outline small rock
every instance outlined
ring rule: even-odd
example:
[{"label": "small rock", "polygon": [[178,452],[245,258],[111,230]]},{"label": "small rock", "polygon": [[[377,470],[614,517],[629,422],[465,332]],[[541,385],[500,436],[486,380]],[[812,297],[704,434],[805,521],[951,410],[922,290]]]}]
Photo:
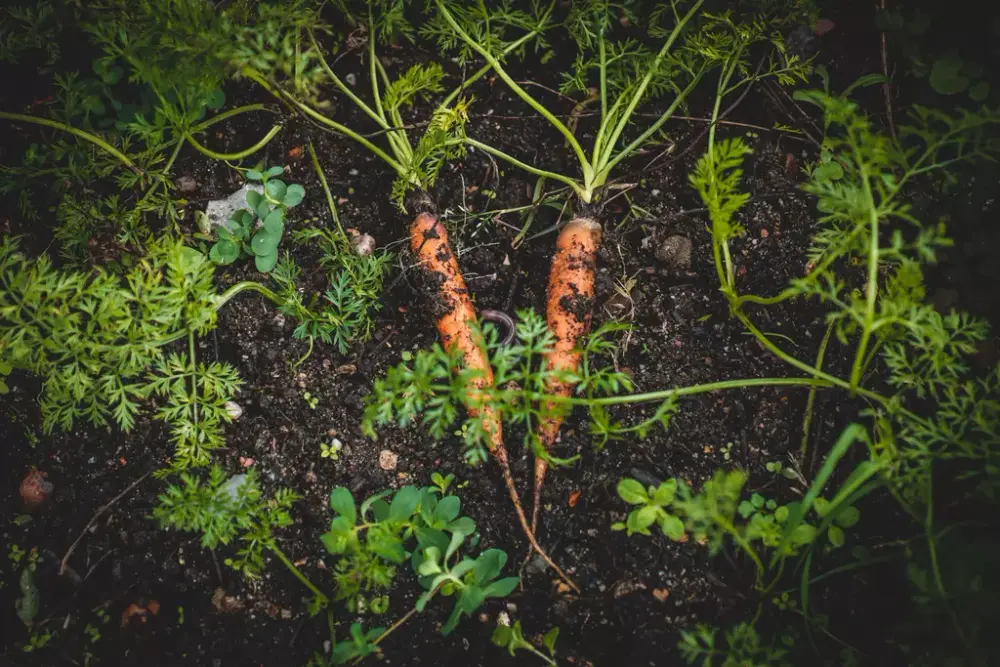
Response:
[{"label": "small rock", "polygon": [[179,192],[186,194],[192,193],[198,190],[198,182],[191,176],[184,175],[179,177],[175,180],[175,184]]},{"label": "small rock", "polygon": [[44,479],[48,474],[33,468],[26,475],[21,482],[19,492],[24,502],[26,509],[30,510],[34,510],[46,501],[54,489],[54,485]]},{"label": "small rock", "polygon": [[347,83],[352,87],[356,85],[356,75],[353,73],[347,73],[344,78]]},{"label": "small rock", "polygon": [[686,237],[677,235],[672,235],[667,237],[656,246],[654,253],[657,259],[674,271],[685,271],[689,270],[691,266],[692,248],[692,243],[690,239]]},{"label": "small rock", "polygon": [[358,233],[352,235],[351,240],[352,246],[355,252],[358,256],[365,257],[372,255],[375,250],[376,246],[374,238],[367,234],[356,234]]},{"label": "small rock", "polygon": [[243,410],[240,405],[233,401],[227,401],[225,404],[225,410],[229,417],[234,421],[240,418],[243,414]]},{"label": "small rock", "polygon": [[249,210],[246,200],[247,193],[251,191],[262,193],[264,188],[259,184],[254,183],[245,185],[229,196],[224,199],[209,201],[206,206],[205,213],[210,227],[216,227],[224,225],[233,213],[240,210]]},{"label": "small rock", "polygon": [[665,588],[659,588],[652,591],[654,597],[660,602],[665,602],[668,598],[670,594],[669,589]]},{"label": "small rock", "polygon": [[398,456],[390,450],[382,450],[379,455],[379,464],[380,468],[386,471],[390,471],[395,470],[398,462]]},{"label": "small rock", "polygon": [[220,587],[215,589],[212,596],[211,601],[216,610],[222,613],[236,613],[242,611],[246,605],[237,597],[226,594],[224,589]]}]

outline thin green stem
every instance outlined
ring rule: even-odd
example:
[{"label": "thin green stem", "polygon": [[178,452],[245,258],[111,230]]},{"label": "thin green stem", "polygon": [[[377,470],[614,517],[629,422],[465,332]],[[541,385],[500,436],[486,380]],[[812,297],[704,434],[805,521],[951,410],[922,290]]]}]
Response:
[{"label": "thin green stem", "polygon": [[[442,0],[435,0],[439,13],[444,17],[451,27],[473,50],[477,51],[514,93],[540,114],[565,137],[567,141],[574,151],[580,164],[585,182],[589,182],[592,178],[593,170],[587,159],[582,147],[572,132],[553,114],[519,85],[505,70],[499,61],[480,44],[471,38],[457,22],[445,6]],[[699,5],[704,0],[698,0]]]},{"label": "thin green stem", "polygon": [[578,181],[564,175],[534,167],[500,150],[471,138],[467,137],[460,141],[500,158],[523,170],[538,176],[542,176],[556,180],[568,185],[580,196],[582,196],[583,190]]},{"label": "thin green stem", "polygon": [[[815,400],[817,392],[817,387],[810,388],[807,400],[802,430],[802,437],[800,445],[800,466],[804,466],[808,445],[809,436],[813,413]],[[817,371],[821,371],[826,350],[834,328],[834,322],[830,322],[818,350],[815,368]]]},{"label": "thin green stem", "polygon": [[104,140],[95,135],[58,121],[23,114],[4,112],[0,111],[0,118],[37,124],[53,128],[73,135],[91,143],[119,160],[127,167],[136,171],[140,170],[128,156]]},{"label": "thin green stem", "polygon": [[[183,146],[185,139],[182,137],[176,141],[173,151],[167,161],[161,172],[165,175],[169,172],[179,153]],[[145,202],[155,191],[163,181],[161,180],[154,180],[139,201],[140,204]]]},{"label": "thin green stem", "polygon": [[[492,70],[492,66],[488,63],[463,80],[438,106],[439,110],[448,108],[451,104],[461,93],[478,80]],[[528,41],[538,35],[538,30],[533,30],[513,42],[501,52],[505,56],[515,51]],[[551,4],[548,11],[551,11],[552,6]]]},{"label": "thin green stem", "polygon": [[188,337],[189,368],[190,372],[192,405],[191,403],[192,414],[193,432],[197,433],[199,420],[198,407],[198,403],[197,366],[196,356],[195,335],[193,330],[188,330]]},{"label": "thin green stem", "polygon": [[315,121],[330,128],[335,131],[356,141],[384,161],[400,175],[406,174],[400,163],[380,148],[358,133],[344,125],[333,120],[316,111],[279,87],[270,83],[255,71],[247,68],[243,70],[243,75],[259,84],[274,96],[287,102]]},{"label": "thin green stem", "polygon": [[324,172],[320,164],[312,141],[310,140],[308,144],[308,149],[313,167],[318,176],[327,201],[332,218],[345,241],[349,241],[340,221],[338,212]]},{"label": "thin green stem", "polygon": [[[604,160],[604,164],[595,168],[606,178],[612,169],[620,162],[631,155],[669,120],[677,109],[700,82],[705,71],[703,67],[693,79],[691,83],[677,96],[668,108],[660,117],[629,144],[612,158]],[[612,155],[614,145],[618,139],[617,135],[609,142],[606,156]],[[631,110],[625,113],[631,115]]]},{"label": "thin green stem", "polygon": [[260,103],[245,105],[222,112],[198,124],[191,127],[189,131],[192,135],[201,132],[218,123],[241,114],[256,111],[264,111],[270,113],[277,113],[265,105]]},{"label": "thin green stem", "polygon": [[832,385],[852,391],[858,395],[875,401],[885,406],[889,404],[890,399],[879,394],[860,387],[852,388],[851,383],[812,367],[789,354],[775,344],[749,320],[745,314],[737,311],[736,316],[763,346],[785,362],[809,374],[818,379],[823,380]]},{"label": "thin green stem", "polygon": [[322,68],[340,90],[343,93],[360,109],[381,127],[386,130],[390,129],[390,125],[381,113],[381,108],[376,112],[354,93],[348,85],[334,73],[328,64],[311,30],[308,31],[311,42],[319,55],[319,61]]},{"label": "thin green stem", "polygon": [[[658,71],[663,60],[692,17],[696,15],[705,0],[696,0],[686,14],[675,26],[666,42],[660,50],[634,92],[628,105],[620,118],[608,141],[608,146],[612,147],[616,144],[645,93],[654,75]],[[651,134],[648,130],[642,136],[643,141]],[[679,100],[675,100],[670,112],[676,107]],[[623,151],[614,162],[619,161],[625,152]],[[666,120],[662,117],[657,123],[661,125]],[[613,165],[609,164],[606,170],[610,170]],[[636,145],[634,141],[630,146]],[[658,130],[658,125],[654,125]]]},{"label": "thin green stem", "polygon": [[870,235],[866,292],[866,303],[863,327],[852,367],[850,385],[852,391],[856,391],[860,382],[865,355],[872,331],[875,315],[876,302],[878,290],[879,240],[879,216],[874,201],[868,176],[862,160],[857,160],[864,187],[865,198],[869,206],[869,217]]},{"label": "thin green stem", "polygon": [[218,297],[215,304],[215,309],[219,310],[229,301],[237,295],[245,291],[253,291],[259,293],[269,300],[278,305],[282,305],[286,302],[271,290],[257,282],[251,281],[242,281],[232,286]]},{"label": "thin green stem", "polygon": [[329,598],[319,589],[302,573],[279,547],[272,543],[267,546],[272,552],[292,573],[300,582],[318,598],[325,601]]},{"label": "thin green stem", "polygon": [[184,137],[193,147],[201,153],[213,159],[226,161],[243,159],[255,153],[260,150],[270,142],[278,133],[282,129],[282,125],[278,124],[273,126],[258,142],[244,150],[233,153],[218,153],[202,145],[194,139],[191,134],[185,134]]},{"label": "thin green stem", "polygon": [[834,383],[822,378],[741,378],[743,379],[726,380],[665,390],[635,394],[594,398],[557,397],[546,394],[539,394],[544,400],[579,405],[597,405],[604,406],[659,401],[721,390],[739,389],[762,386],[804,386],[829,387]]}]

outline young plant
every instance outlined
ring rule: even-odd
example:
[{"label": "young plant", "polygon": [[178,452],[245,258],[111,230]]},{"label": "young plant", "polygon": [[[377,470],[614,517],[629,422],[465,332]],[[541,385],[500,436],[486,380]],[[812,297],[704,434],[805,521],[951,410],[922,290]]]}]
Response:
[{"label": "young plant", "polygon": [[[16,237],[0,240],[0,370],[24,369],[42,378],[41,405],[44,431],[70,430],[80,418],[100,427],[113,423],[126,432],[133,428],[146,400],[154,396],[166,399],[155,415],[169,424],[175,448],[173,469],[207,465],[212,451],[224,445],[223,425],[235,418],[226,407],[242,384],[233,366],[223,363],[198,363],[195,339],[215,327],[217,311],[243,291],[256,291],[283,308],[290,305],[287,295],[277,294],[259,283],[244,280],[219,295],[213,287],[214,264],[202,253],[168,237],[149,244],[148,253],[121,275],[100,267],[88,272],[58,271],[45,255],[32,259],[19,252]],[[314,320],[315,315],[297,303],[291,314]],[[186,351],[168,352],[168,345],[186,341]]]},{"label": "young plant", "polygon": [[315,614],[328,604],[328,597],[307,579],[278,546],[274,531],[292,524],[290,508],[299,497],[288,489],[278,489],[272,498],[262,498],[256,473],[253,468],[242,474],[228,476],[219,466],[212,466],[206,478],[201,480],[186,472],[180,474],[181,485],[170,484],[160,498],[160,504],[153,510],[153,517],[162,528],[200,533],[202,548],[213,549],[237,541],[242,545],[234,557],[227,557],[224,563],[248,577],[259,577],[264,567],[264,550],[271,551],[313,595],[309,605],[311,613]]},{"label": "young plant", "polygon": [[297,184],[289,185],[277,177],[284,173],[283,167],[277,166],[265,170],[249,169],[244,173],[249,182],[259,183],[262,191],[250,190],[245,197],[248,208],[237,210],[218,230],[218,240],[210,249],[210,257],[217,265],[228,265],[243,256],[253,256],[257,269],[263,273],[270,273],[278,263],[278,247],[284,233],[287,209],[300,203],[306,194],[304,188]]},{"label": "young plant", "polygon": [[520,621],[515,621],[513,625],[509,625],[509,619],[499,619],[491,639],[494,644],[502,648],[507,648],[509,654],[514,657],[517,650],[526,650],[534,654],[547,664],[553,667],[557,667],[555,644],[559,634],[559,627],[553,627],[541,637],[541,643],[548,652],[548,656],[532,643],[525,639],[521,627]]}]

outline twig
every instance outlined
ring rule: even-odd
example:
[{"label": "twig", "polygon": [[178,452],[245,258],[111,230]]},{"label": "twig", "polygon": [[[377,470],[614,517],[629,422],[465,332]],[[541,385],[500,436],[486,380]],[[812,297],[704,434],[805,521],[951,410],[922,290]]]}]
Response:
[{"label": "twig", "polygon": [[[887,34],[885,30],[881,30],[881,56],[883,72],[885,79],[883,86],[887,120],[891,136],[895,138],[896,134],[891,96],[891,82],[889,74],[887,48]],[[886,10],[886,0],[881,0],[881,8],[884,13]]]},{"label": "twig", "polygon": [[68,561],[75,549],[86,533],[96,522],[99,517],[123,497],[136,487],[150,475],[152,471],[148,471],[134,481],[125,489],[103,506],[93,515],[84,528],[63,557],[60,564],[59,574],[63,575],[67,567]]}]

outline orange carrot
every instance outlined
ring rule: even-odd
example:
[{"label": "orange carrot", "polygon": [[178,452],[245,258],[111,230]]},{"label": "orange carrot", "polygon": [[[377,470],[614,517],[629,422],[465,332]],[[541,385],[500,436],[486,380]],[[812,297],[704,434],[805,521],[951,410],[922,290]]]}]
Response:
[{"label": "orange carrot", "polygon": [[[486,391],[493,386],[493,374],[477,324],[476,313],[455,256],[449,245],[447,232],[434,215],[421,212],[410,226],[411,248],[421,263],[438,283],[439,310],[437,314],[437,326],[443,346],[458,348],[465,367],[482,372],[473,382],[474,389]],[[578,591],[577,587],[538,544],[529,526],[511,473],[507,451],[504,444],[500,417],[493,408],[486,406],[479,410],[470,410],[471,416],[481,416],[484,431],[489,435],[488,449],[498,463],[522,528],[532,547],[565,581]]]},{"label": "orange carrot", "polygon": [[[595,268],[602,235],[601,225],[594,219],[586,217],[576,217],[563,228],[556,242],[556,251],[551,264],[547,301],[547,324],[556,341],[545,359],[549,371],[576,372],[581,358],[579,347],[580,339],[589,332],[592,314]],[[539,423],[537,434],[543,447],[548,451],[555,442],[565,414],[550,403],[547,409],[556,411]],[[542,488],[549,465],[545,459],[536,457],[534,472],[534,503],[531,526],[532,532],[536,529],[540,508]],[[560,396],[569,396],[573,388],[571,383],[552,379],[547,389],[549,393]]]}]

